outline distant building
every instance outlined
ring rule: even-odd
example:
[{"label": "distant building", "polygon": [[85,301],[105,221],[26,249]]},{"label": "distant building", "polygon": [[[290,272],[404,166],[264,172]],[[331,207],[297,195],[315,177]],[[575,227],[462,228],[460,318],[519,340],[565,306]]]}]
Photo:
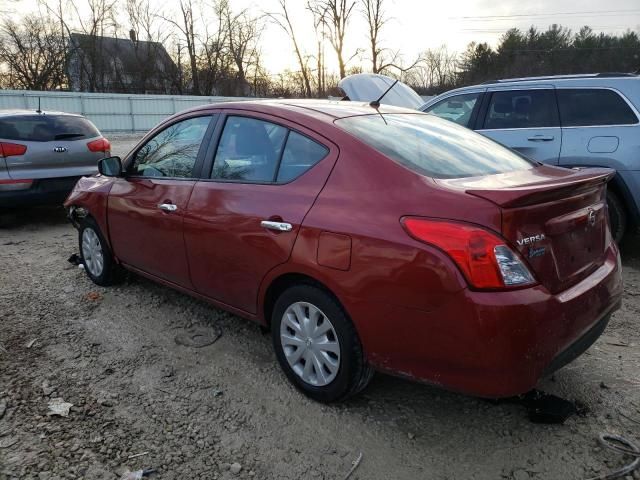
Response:
[{"label": "distant building", "polygon": [[74,91],[100,92],[165,94],[176,93],[176,85],[179,70],[161,43],[137,40],[133,30],[129,39],[107,37],[74,33],[70,35],[67,66],[70,89]]}]

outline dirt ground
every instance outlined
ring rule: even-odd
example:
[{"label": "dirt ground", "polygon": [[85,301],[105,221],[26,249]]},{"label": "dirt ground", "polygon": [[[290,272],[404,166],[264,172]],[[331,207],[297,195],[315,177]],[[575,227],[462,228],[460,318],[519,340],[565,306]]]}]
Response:
[{"label": "dirt ground", "polygon": [[[521,405],[497,404],[378,374],[364,394],[344,404],[327,406],[307,400],[289,385],[276,363],[269,339],[253,324],[174,291],[132,275],[118,287],[100,288],[91,283],[82,270],[66,261],[77,249],[77,234],[58,207],[23,211],[13,223],[0,230],[0,479],[118,479],[128,469],[157,468],[151,479],[343,479],[361,452],[363,459],[349,479],[581,479],[599,475],[630,461],[598,444],[600,432],[618,433],[639,444],[640,438],[640,413],[640,238],[630,236],[623,246],[625,302],[600,340],[584,355],[539,385],[544,390],[585,405],[588,413],[570,418],[564,425],[531,424]],[[197,348],[176,344],[175,337],[195,326],[222,332],[221,339],[209,346]],[[68,417],[47,416],[48,404],[55,397],[72,404]]]}]

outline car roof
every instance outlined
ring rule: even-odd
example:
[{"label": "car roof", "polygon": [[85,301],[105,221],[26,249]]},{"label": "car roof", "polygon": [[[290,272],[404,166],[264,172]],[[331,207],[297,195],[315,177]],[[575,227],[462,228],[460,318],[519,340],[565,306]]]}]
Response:
[{"label": "car roof", "polygon": [[421,111],[439,102],[443,99],[456,94],[481,92],[498,87],[502,88],[521,87],[530,87],[555,86],[567,88],[574,87],[593,87],[616,88],[623,91],[629,88],[635,88],[636,82],[640,81],[640,75],[629,73],[594,73],[590,74],[563,75],[531,77],[513,78],[498,80],[491,80],[478,84],[461,87],[444,92],[429,100],[421,107]]},{"label": "car roof", "polygon": [[590,74],[558,75],[526,77],[491,80],[485,81],[480,85],[502,84],[516,82],[554,81],[559,80],[559,81],[566,80],[583,80],[606,79],[640,78],[639,75],[631,73],[592,73]]},{"label": "car roof", "polygon": [[367,103],[344,101],[307,99],[275,99],[273,100],[255,100],[224,102],[213,105],[209,104],[192,108],[185,112],[195,112],[203,110],[210,110],[211,108],[222,109],[247,110],[255,112],[285,116],[289,113],[294,112],[331,122],[336,119],[348,117],[381,113],[402,113],[417,114],[415,110],[383,105],[376,109]]},{"label": "car roof", "polygon": [[82,115],[71,113],[55,111],[38,111],[22,109],[4,109],[0,111],[0,118],[4,117],[23,116],[31,116],[35,115],[50,116],[69,116],[82,117]]}]

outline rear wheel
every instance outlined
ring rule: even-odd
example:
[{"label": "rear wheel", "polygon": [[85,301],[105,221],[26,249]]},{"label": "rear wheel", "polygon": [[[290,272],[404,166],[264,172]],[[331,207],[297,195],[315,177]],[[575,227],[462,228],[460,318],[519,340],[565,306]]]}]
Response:
[{"label": "rear wheel", "polygon": [[607,200],[611,231],[612,237],[618,244],[622,239],[627,227],[627,216],[625,208],[619,196],[613,191],[609,190],[607,193]]},{"label": "rear wheel", "polygon": [[310,285],[300,285],[289,288],[281,294],[275,304],[272,315],[272,339],[277,358],[288,379],[301,391],[312,399],[322,402],[331,402],[345,399],[363,390],[372,378],[373,370],[365,361],[364,354],[356,330],[342,308],[333,296],[321,289]]},{"label": "rear wheel", "polygon": [[115,263],[114,259],[100,230],[95,221],[91,217],[86,217],[81,221],[79,232],[79,246],[83,264],[86,272],[90,279],[95,283],[101,286],[107,286],[112,284],[119,280],[121,271],[119,266]]}]

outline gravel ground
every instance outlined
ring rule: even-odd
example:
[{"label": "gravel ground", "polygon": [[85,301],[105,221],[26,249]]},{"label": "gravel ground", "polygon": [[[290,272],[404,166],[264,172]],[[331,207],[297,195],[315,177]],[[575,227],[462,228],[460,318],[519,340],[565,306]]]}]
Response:
[{"label": "gravel ground", "polygon": [[[361,452],[363,460],[349,479],[581,479],[599,475],[630,461],[596,443],[599,432],[612,432],[640,443],[640,425],[624,417],[640,421],[640,335],[637,328],[640,310],[640,238],[628,238],[623,248],[625,296],[623,309],[616,313],[604,335],[587,353],[540,385],[541,389],[584,404],[587,414],[570,418],[564,425],[530,424],[521,405],[497,404],[378,374],[364,394],[344,404],[328,406],[309,401],[290,386],[276,364],[269,340],[255,325],[179,293],[132,275],[118,287],[100,288],[91,283],[82,270],[66,261],[77,249],[77,235],[60,208],[26,210],[0,232],[0,479],[118,479],[126,471],[150,467],[159,470],[150,479],[343,479]],[[210,346],[195,348],[176,344],[176,337],[194,327],[223,332],[221,338]],[[48,403],[55,397],[73,404],[67,417],[47,415]]]}]

